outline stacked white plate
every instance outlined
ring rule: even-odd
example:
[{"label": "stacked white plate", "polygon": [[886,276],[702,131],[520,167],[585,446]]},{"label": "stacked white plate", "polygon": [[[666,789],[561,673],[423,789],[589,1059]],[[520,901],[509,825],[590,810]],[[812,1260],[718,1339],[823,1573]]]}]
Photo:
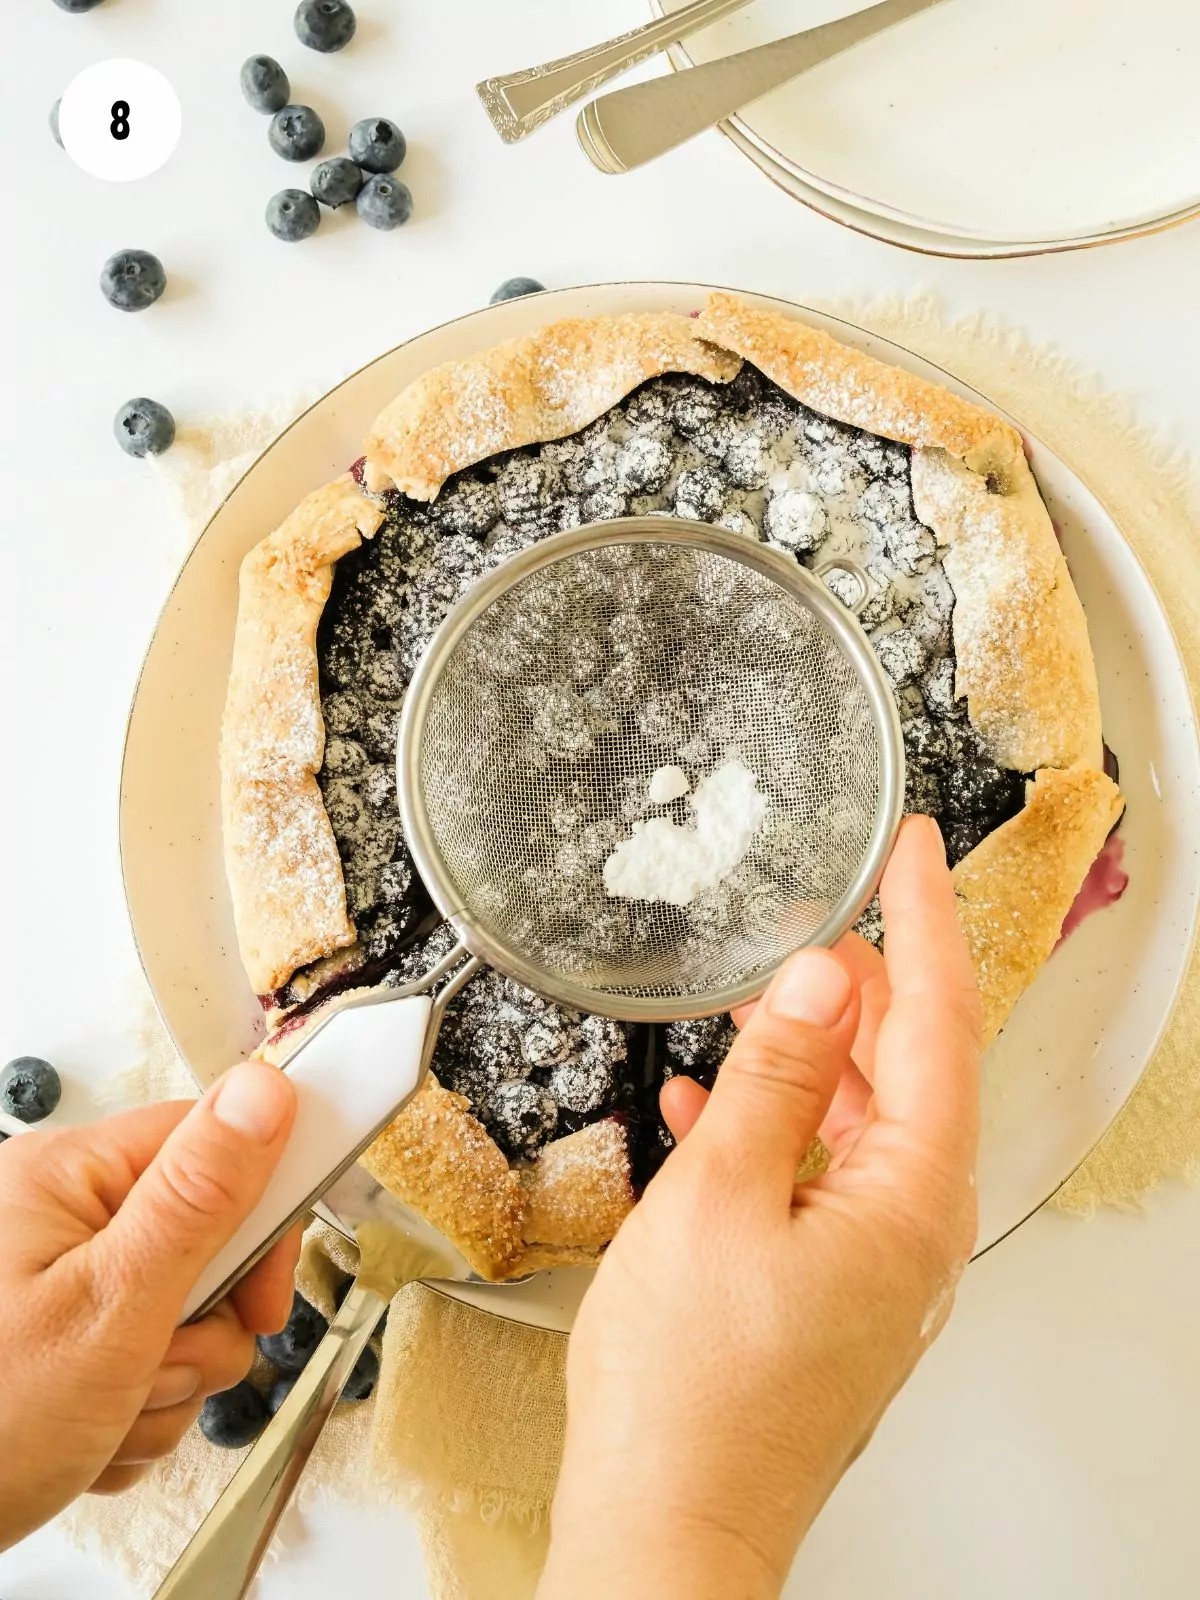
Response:
[{"label": "stacked white plate", "polygon": [[[1200,7],[1185,0],[951,0],[947,0],[805,74],[722,124],[723,131],[762,171],[794,197],[841,224],[904,247],[937,255],[991,258],[1083,248],[1153,232],[1200,214]],[[671,49],[678,70],[759,45],[861,8],[851,0],[757,0],[743,11]],[[678,10],[685,0],[650,0],[659,13]]]}]

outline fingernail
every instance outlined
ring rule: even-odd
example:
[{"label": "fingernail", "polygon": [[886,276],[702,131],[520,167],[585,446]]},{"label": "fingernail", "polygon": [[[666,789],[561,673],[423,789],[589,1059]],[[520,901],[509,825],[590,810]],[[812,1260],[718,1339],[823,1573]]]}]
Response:
[{"label": "fingernail", "polygon": [[262,1143],[268,1143],[277,1135],[288,1112],[291,1096],[281,1070],[263,1063],[245,1062],[231,1069],[222,1080],[217,1090],[213,1111],[218,1120],[234,1131]]},{"label": "fingernail", "polygon": [[200,1385],[202,1375],[198,1368],[183,1364],[164,1366],[158,1371],[143,1406],[143,1410],[152,1411],[167,1408],[187,1401],[195,1395]]},{"label": "fingernail", "polygon": [[813,950],[795,955],[781,970],[767,992],[766,1001],[773,1014],[821,1028],[832,1028],[845,1014],[852,995],[852,982],[843,965],[827,952]]}]

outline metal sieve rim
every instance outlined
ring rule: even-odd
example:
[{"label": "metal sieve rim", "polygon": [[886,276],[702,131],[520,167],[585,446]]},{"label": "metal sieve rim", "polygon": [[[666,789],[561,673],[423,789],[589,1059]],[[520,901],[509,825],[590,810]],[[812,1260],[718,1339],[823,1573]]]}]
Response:
[{"label": "metal sieve rim", "polygon": [[709,524],[674,518],[643,516],[594,523],[549,537],[512,556],[474,586],[450,612],[431,639],[410,682],[398,731],[397,758],[398,801],[406,842],[418,872],[439,911],[471,953],[507,977],[568,1008],[629,1022],[669,1022],[723,1013],[760,996],[784,958],[755,971],[739,984],[680,998],[619,995],[593,989],[547,971],[501,941],[458,902],[452,878],[436,842],[420,780],[420,753],[433,693],[445,667],[466,632],[499,597],[533,573],[578,553],[624,544],[675,544],[725,557],[774,581],[821,620],[848,658],[867,697],[879,740],[881,770],[879,803],[869,844],[850,886],[807,944],[829,947],[849,929],[873,897],[895,840],[903,812],[905,760],[899,715],[888,680],[857,618],[807,569],[765,545]]}]

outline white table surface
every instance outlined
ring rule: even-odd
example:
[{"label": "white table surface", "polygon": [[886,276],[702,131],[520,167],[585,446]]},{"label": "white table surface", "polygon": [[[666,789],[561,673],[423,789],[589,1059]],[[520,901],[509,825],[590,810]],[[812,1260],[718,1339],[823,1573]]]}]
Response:
[{"label": "white table surface", "polygon": [[[618,180],[593,173],[565,120],[517,149],[502,148],[470,92],[479,76],[568,50],[643,19],[641,0],[360,0],[360,38],[340,57],[306,53],[290,32],[291,0],[110,0],[85,17],[24,0],[20,29],[0,58],[0,131],[7,154],[0,409],[4,617],[0,632],[8,739],[0,806],[1,1061],[28,1051],[55,1059],[71,1081],[65,1115],[92,1115],[87,1089],[129,1060],[131,949],[115,848],[118,775],[124,719],[142,652],[182,549],[152,471],[123,457],[109,432],[116,405],[135,393],[161,397],[181,421],[296,388],[324,387],[409,334],[482,303],[503,277],[529,273],[552,285],[626,278],[699,279],[797,297],[936,289],[953,311],[994,310],[1069,353],[1131,396],[1140,414],[1186,448],[1200,429],[1196,284],[1200,282],[1200,225],[1109,249],[1022,262],[954,264],[915,257],[840,230],[789,201],[713,133],[649,170]],[[1141,1218],[1106,1214],[1087,1225],[1043,1214],[969,1272],[955,1320],[811,1534],[788,1592],[851,1600],[1190,1598],[1200,1557],[1194,1442],[1200,1425],[1200,1196],[1173,1186]],[[377,235],[340,214],[303,247],[278,245],[261,222],[267,197],[298,178],[268,151],[264,123],[240,101],[237,66],[256,50],[276,53],[327,121],[331,154],[360,115],[392,114],[408,132],[416,218],[404,232]],[[77,69],[108,55],[145,58],[169,75],[184,102],[184,141],[164,171],[129,187],[98,183],[74,169],[44,127],[48,108]],[[364,1578],[380,1596],[426,1594],[407,1521],[340,1510],[312,1518],[303,1544],[259,1581],[262,1600],[309,1600]],[[117,1600],[128,1591],[49,1530],[0,1558],[4,1600]],[[172,276],[168,297],[144,316],[125,317],[105,306],[95,282],[105,256],[126,245],[154,249]]]}]

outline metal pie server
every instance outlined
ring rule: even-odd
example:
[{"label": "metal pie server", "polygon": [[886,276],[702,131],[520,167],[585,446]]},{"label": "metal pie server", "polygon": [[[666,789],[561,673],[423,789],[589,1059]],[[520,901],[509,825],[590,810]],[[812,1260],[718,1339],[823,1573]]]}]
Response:
[{"label": "metal pie server", "polygon": [[346,1382],[393,1296],[407,1283],[420,1279],[463,1282],[474,1276],[465,1260],[441,1235],[406,1209],[360,1167],[351,1167],[325,1196],[344,1230],[352,1230],[361,1251],[356,1280],[320,1344],[282,1406],[249,1453],[157,1591],[155,1600],[241,1600],[250,1588],[276,1528]]},{"label": "metal pie server", "polygon": [[684,143],[750,103],[824,61],[944,0],[886,0],[843,18],[746,51],[605,95],[585,107],[577,120],[577,133],[584,151],[600,171],[614,175],[633,170]]},{"label": "metal pie server", "polygon": [[[423,977],[402,987],[364,995],[317,1022],[283,1064],[296,1092],[296,1118],[288,1143],[258,1206],[204,1272],[184,1306],[185,1322],[206,1314],[296,1221],[303,1218],[324,1195],[339,1226],[345,1221],[326,1192],[418,1091],[424,1080],[447,1004],[481,968],[463,945],[457,945]],[[433,999],[428,992],[441,982],[442,986]]]}]

